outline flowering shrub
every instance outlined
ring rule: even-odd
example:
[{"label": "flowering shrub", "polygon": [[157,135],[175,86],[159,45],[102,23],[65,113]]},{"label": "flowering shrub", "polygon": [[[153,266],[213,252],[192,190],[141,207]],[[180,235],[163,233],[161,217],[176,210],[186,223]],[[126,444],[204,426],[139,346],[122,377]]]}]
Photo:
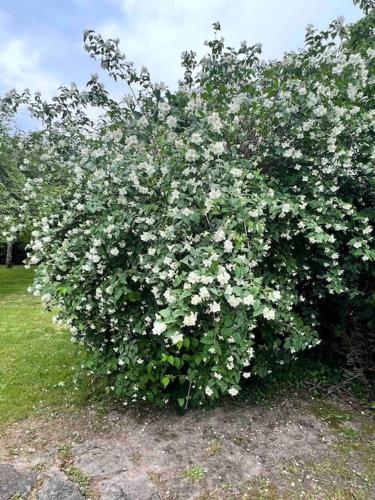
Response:
[{"label": "flowering shrub", "polygon": [[[184,78],[176,92],[151,83],[147,69],[138,74],[119,52],[117,40],[106,41],[91,31],[85,34],[86,48],[114,78],[132,84],[134,96],[123,103],[115,103],[93,77],[86,93],[67,89],[47,110],[52,119],[46,130],[59,131],[60,139],[50,146],[68,174],[63,194],[49,201],[49,209],[34,225],[29,262],[38,265],[33,293],[59,306],[59,319],[69,326],[75,339],[87,346],[87,370],[107,379],[109,388],[125,401],[143,399],[158,403],[174,400],[184,407],[218,399],[223,394],[238,395],[242,380],[254,375],[265,376],[275,363],[283,364],[319,343],[320,306],[330,295],[351,299],[361,293],[360,284],[375,258],[372,233],[374,191],[375,63],[374,10],[362,21],[367,29],[366,43],[353,43],[353,28],[335,20],[323,34],[308,28],[305,49],[269,63],[259,61],[260,47],[243,44],[238,50],[226,47],[219,37],[208,43],[209,54],[198,63],[193,53],[183,54]],[[82,109],[92,103],[107,110],[94,130],[78,111],[68,122],[61,117],[69,99]]]}]

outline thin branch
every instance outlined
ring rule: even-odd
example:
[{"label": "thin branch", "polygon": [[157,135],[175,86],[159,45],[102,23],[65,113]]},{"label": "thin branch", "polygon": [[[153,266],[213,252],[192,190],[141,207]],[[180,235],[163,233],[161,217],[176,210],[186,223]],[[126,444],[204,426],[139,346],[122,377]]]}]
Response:
[{"label": "thin branch", "polygon": [[185,410],[187,409],[189,402],[191,389],[192,385],[192,381],[190,381],[187,397],[186,396]]}]

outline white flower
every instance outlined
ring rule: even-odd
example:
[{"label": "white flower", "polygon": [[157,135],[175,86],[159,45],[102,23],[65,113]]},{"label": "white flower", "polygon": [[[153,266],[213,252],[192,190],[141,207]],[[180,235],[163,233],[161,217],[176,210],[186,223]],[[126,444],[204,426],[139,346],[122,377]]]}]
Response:
[{"label": "white flower", "polygon": [[186,161],[193,162],[199,159],[199,155],[196,150],[190,149],[188,149],[185,154],[185,157]]},{"label": "white flower", "polygon": [[225,146],[224,142],[220,141],[218,142],[216,142],[211,145],[210,150],[213,154],[218,156],[222,154],[225,150]]},{"label": "white flower", "polygon": [[167,126],[171,128],[175,128],[177,124],[177,119],[173,116],[171,115],[167,117],[166,122]]},{"label": "white flower", "polygon": [[240,109],[243,98],[240,96],[236,97],[235,97],[229,105],[228,107],[228,111],[232,113],[237,113]]},{"label": "white flower", "polygon": [[154,166],[146,162],[141,162],[143,163],[139,164],[139,168],[143,170],[150,176],[154,174],[156,170]]},{"label": "white flower", "polygon": [[228,370],[232,370],[234,367],[234,362],[233,364],[234,359],[233,356],[229,356],[228,359],[228,363],[226,365]]},{"label": "white flower", "polygon": [[169,303],[173,303],[175,301],[175,297],[173,293],[169,290],[166,290],[165,294],[164,292],[164,296],[167,302]]},{"label": "white flower", "polygon": [[136,136],[134,135],[132,135],[127,138],[125,142],[125,148],[127,149],[133,147],[131,146],[136,146],[138,144],[138,140]]},{"label": "white flower", "polygon": [[207,121],[215,132],[220,132],[221,129],[223,125],[222,124],[219,114],[216,112],[215,112],[208,116]]},{"label": "white flower", "polygon": [[272,292],[271,297],[271,301],[276,302],[280,300],[281,298],[281,294],[279,290],[276,290]]},{"label": "white flower", "polygon": [[313,108],[313,112],[316,116],[320,117],[324,116],[327,112],[326,108],[322,105],[320,105]]},{"label": "white flower", "polygon": [[182,215],[183,215],[187,217],[193,213],[193,210],[192,210],[187,207],[186,207],[181,211]]},{"label": "white flower", "polygon": [[155,321],[153,326],[152,333],[152,334],[156,335],[160,335],[167,330],[167,324],[163,323],[165,322]]},{"label": "white flower", "polygon": [[353,100],[356,98],[358,91],[356,86],[350,83],[349,83],[347,91],[348,98],[351,100]]},{"label": "white flower", "polygon": [[255,300],[252,294],[249,294],[245,296],[242,301],[244,305],[254,305],[254,302]]},{"label": "white flower", "polygon": [[214,302],[209,305],[209,311],[213,313],[219,312],[221,309],[220,303],[216,302]]},{"label": "white flower", "polygon": [[205,394],[210,397],[213,395],[213,390],[208,386],[206,386],[205,390]]},{"label": "white flower", "polygon": [[170,338],[172,342],[172,344],[177,344],[178,342],[182,342],[184,337],[183,336],[181,333],[174,333]]},{"label": "white flower", "polygon": [[243,173],[241,169],[235,167],[231,169],[230,172],[233,177],[240,177],[242,174]]},{"label": "white flower", "polygon": [[202,144],[203,140],[201,134],[197,133],[193,133],[190,138],[190,141],[195,144],[198,145]]},{"label": "white flower", "polygon": [[48,302],[50,301],[52,297],[51,295],[47,293],[47,294],[42,295],[41,300],[44,302]]},{"label": "white flower", "polygon": [[200,278],[201,283],[206,284],[211,284],[214,280],[215,279],[211,276],[202,275]]},{"label": "white flower", "polygon": [[251,374],[250,372],[243,372],[243,374],[242,374],[245,379],[249,378]]},{"label": "white flower", "polygon": [[220,284],[224,286],[226,284],[227,284],[230,279],[230,276],[223,267],[219,267],[219,272],[217,276],[217,279]]},{"label": "white flower", "polygon": [[174,189],[171,193],[170,197],[170,201],[172,202],[178,199],[180,195],[180,192],[178,190]]},{"label": "white flower", "polygon": [[110,249],[110,254],[114,256],[120,255],[119,254],[119,249],[116,247],[114,247]]},{"label": "white flower", "polygon": [[142,128],[143,128],[147,127],[148,123],[147,117],[143,116],[138,120],[138,125]]},{"label": "white flower", "polygon": [[191,303],[194,305],[197,305],[201,303],[202,301],[202,297],[198,295],[193,295],[191,299]]},{"label": "white flower", "polygon": [[241,300],[240,298],[233,295],[229,295],[231,296],[228,296],[227,300],[230,305],[235,308],[236,307],[240,304]]},{"label": "white flower", "polygon": [[211,200],[219,199],[220,198],[222,194],[220,190],[215,188],[208,193],[208,198]]},{"label": "white flower", "polygon": [[200,280],[200,276],[195,272],[193,271],[189,273],[188,277],[188,281],[191,283],[198,283]]},{"label": "white flower", "polygon": [[222,230],[224,229],[218,229],[214,234],[213,238],[215,242],[219,242],[224,240],[226,236],[224,231]]},{"label": "white flower", "polygon": [[169,113],[171,108],[167,102],[159,102],[158,107],[161,114],[166,115]]},{"label": "white flower", "polygon": [[204,300],[209,298],[210,297],[210,293],[206,286],[202,286],[204,287],[200,288],[199,293],[200,297]]},{"label": "white flower", "polygon": [[272,308],[264,307],[263,312],[263,317],[268,320],[273,320],[275,317],[275,313],[276,313],[274,309]]},{"label": "white flower", "polygon": [[146,242],[154,240],[156,240],[156,236],[150,232],[143,232],[140,237],[142,241]]},{"label": "white flower", "polygon": [[227,253],[231,253],[233,249],[233,244],[228,238],[224,243],[224,251]]},{"label": "white flower", "polygon": [[197,318],[197,313],[192,312],[188,315],[185,315],[183,320],[183,324],[186,326],[193,326],[196,324]]},{"label": "white flower", "polygon": [[236,387],[231,387],[228,391],[228,392],[232,397],[236,396],[239,392],[238,389],[234,388]]}]

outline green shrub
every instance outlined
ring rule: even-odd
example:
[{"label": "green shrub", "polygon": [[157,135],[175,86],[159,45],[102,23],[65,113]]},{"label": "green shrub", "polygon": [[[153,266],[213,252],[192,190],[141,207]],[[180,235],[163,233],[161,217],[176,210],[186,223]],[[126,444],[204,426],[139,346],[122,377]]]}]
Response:
[{"label": "green shrub", "polygon": [[[243,378],[268,375],[275,363],[284,364],[319,343],[321,305],[332,296],[344,301],[355,300],[374,260],[372,232],[374,189],[374,123],[375,43],[370,32],[363,52],[352,39],[355,29],[335,20],[323,34],[308,28],[305,49],[268,63],[259,61],[260,46],[227,48],[220,37],[208,43],[210,53],[198,63],[193,53],[183,54],[184,78],[176,92],[151,83],[146,69],[138,74],[119,52],[116,40],[105,41],[92,31],[86,32],[86,47],[91,55],[100,59],[113,77],[135,85],[134,97],[123,104],[110,100],[95,78],[89,84],[89,91],[83,94],[73,88],[70,93],[83,105],[98,103],[108,110],[99,127],[89,132],[73,123],[60,121],[65,136],[52,151],[61,150],[62,165],[70,172],[64,194],[51,201],[51,211],[35,223],[29,261],[39,265],[33,292],[61,307],[59,316],[88,350],[87,370],[107,380],[109,389],[125,401],[147,400],[158,403],[176,401],[184,407],[218,399],[222,394],[238,395]],[[58,120],[61,107],[48,107]],[[68,99],[64,89],[57,104]],[[374,10],[367,17],[374,20]]]}]

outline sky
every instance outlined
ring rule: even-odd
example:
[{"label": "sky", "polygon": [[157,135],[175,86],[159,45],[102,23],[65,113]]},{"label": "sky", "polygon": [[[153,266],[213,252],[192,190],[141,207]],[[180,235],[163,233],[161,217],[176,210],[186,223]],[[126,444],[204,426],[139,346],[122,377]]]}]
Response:
[{"label": "sky", "polygon": [[[303,47],[305,26],[311,24],[323,29],[334,19],[342,15],[349,23],[361,18],[361,10],[352,4],[352,0],[0,0],[0,96],[11,89],[21,90],[28,88],[34,91],[39,90],[46,99],[52,98],[60,85],[68,85],[73,82],[82,87],[88,81],[91,74],[96,73],[103,75],[98,64],[90,58],[83,48],[83,31],[88,28],[96,30],[104,36],[121,39],[120,46],[127,56],[139,68],[144,65],[150,70],[153,81],[163,81],[173,88],[182,74],[180,67],[180,56],[183,50],[195,50],[200,55],[204,54],[203,42],[212,36],[212,22],[219,21],[222,27],[222,33],[228,45],[239,45],[243,39],[250,44],[261,42],[263,49],[263,55],[266,59],[279,57],[285,52]],[[125,94],[127,89],[109,85],[117,96]]]}]

